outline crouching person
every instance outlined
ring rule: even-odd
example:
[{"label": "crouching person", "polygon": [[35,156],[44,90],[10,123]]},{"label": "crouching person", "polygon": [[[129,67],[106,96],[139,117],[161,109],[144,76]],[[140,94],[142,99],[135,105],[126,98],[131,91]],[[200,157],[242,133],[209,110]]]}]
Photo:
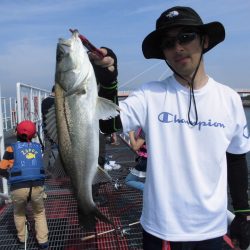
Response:
[{"label": "crouching person", "polygon": [[3,158],[0,163],[0,173],[3,177],[7,178],[10,186],[11,197],[14,209],[14,220],[17,232],[17,236],[20,244],[19,249],[24,249],[25,241],[26,206],[29,201],[31,202],[35,223],[36,238],[40,249],[48,249],[48,230],[45,212],[44,201],[44,184],[45,176],[43,167],[42,152],[40,144],[32,141],[32,139],[36,134],[36,127],[34,123],[28,120],[25,120],[18,124],[16,130],[17,138],[17,142],[6,148]]}]

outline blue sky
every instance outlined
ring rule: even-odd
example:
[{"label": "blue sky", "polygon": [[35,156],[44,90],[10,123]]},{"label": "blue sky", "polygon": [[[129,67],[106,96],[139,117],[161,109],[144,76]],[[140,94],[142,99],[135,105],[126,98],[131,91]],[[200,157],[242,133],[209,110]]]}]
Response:
[{"label": "blue sky", "polygon": [[250,1],[242,0],[215,0],[211,1],[201,0],[178,1],[164,0],[86,0],[43,0],[36,1],[28,0],[24,1],[20,0],[0,0],[0,22],[1,28],[0,51],[0,81],[2,96],[16,96],[16,83],[20,82],[45,89],[50,89],[54,81],[56,45],[59,37],[70,38],[69,28],[76,28],[94,44],[98,47],[105,46],[112,48],[118,56],[119,82],[121,88],[131,89],[146,81],[163,78],[172,73],[164,63],[154,59],[148,60],[144,59],[141,50],[141,44],[146,35],[154,30],[156,20],[163,11],[173,6],[179,5],[193,7],[200,15],[205,23],[218,20],[224,24],[226,31],[226,37],[225,41],[206,54],[205,59],[207,73],[217,80],[234,88],[250,88],[249,70],[250,46],[249,38],[250,34],[249,16],[250,10]]}]

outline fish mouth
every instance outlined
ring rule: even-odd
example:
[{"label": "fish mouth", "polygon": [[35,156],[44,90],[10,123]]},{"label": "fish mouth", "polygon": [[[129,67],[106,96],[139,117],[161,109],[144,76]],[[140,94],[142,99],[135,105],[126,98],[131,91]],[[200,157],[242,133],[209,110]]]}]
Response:
[{"label": "fish mouth", "polygon": [[60,40],[57,46],[56,57],[56,62],[59,63],[64,58],[66,54],[69,54],[70,50],[71,44],[65,40]]},{"label": "fish mouth", "polygon": [[64,45],[70,47],[72,42],[71,43],[71,39],[69,39],[59,38],[58,45]]},{"label": "fish mouth", "polygon": [[[58,65],[62,65],[57,68],[58,73],[59,72],[64,72],[64,73],[69,71],[74,70],[76,65],[75,66],[74,60],[73,62],[71,58],[70,60],[70,56],[72,52],[71,49],[71,44],[70,42],[66,40],[62,40],[62,42],[59,42],[57,46],[56,57],[56,64]],[[72,63],[66,63],[66,65],[63,61],[65,60],[63,59],[68,60]]]},{"label": "fish mouth", "polygon": [[[77,31],[79,30],[74,30],[71,38],[69,39],[59,38],[57,46],[56,57],[56,63],[59,63],[72,52],[71,49],[72,45],[76,39],[78,39],[79,32]],[[70,68],[69,70],[71,70]]]}]

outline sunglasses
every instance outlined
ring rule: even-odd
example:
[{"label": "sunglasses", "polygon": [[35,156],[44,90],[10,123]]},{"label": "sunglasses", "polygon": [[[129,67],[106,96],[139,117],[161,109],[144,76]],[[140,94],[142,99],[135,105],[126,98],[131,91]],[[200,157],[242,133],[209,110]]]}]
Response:
[{"label": "sunglasses", "polygon": [[177,40],[180,45],[185,45],[191,42],[196,39],[196,38],[198,34],[197,32],[180,32],[177,36],[173,37],[167,37],[163,38],[161,45],[160,44],[161,49],[170,49],[174,48]]}]

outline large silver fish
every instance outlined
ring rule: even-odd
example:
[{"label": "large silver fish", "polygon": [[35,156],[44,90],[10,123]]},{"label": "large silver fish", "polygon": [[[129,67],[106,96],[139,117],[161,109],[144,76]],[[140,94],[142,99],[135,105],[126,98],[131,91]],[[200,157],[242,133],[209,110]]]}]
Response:
[{"label": "large silver fish", "polygon": [[63,166],[66,172],[70,177],[78,204],[79,222],[82,226],[90,227],[94,224],[97,218],[110,223],[112,222],[98,210],[93,200],[92,193],[92,183],[96,173],[98,165],[99,145],[99,119],[108,119],[119,114],[119,107],[110,101],[104,98],[98,97],[97,85],[95,75],[86,50],[83,46],[81,41],[78,37],[79,33],[75,31],[69,40],[60,39],[57,46],[55,84],[55,109],[57,129],[57,135],[59,147],[59,152]]}]

